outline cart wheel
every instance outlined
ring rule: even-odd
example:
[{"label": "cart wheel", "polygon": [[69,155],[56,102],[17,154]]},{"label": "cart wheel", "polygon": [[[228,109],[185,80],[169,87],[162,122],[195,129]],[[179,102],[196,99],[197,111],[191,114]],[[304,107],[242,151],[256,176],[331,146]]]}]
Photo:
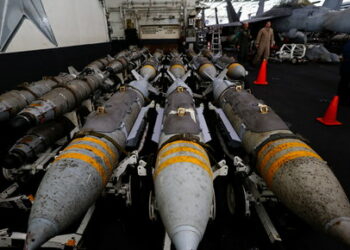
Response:
[{"label": "cart wheel", "polygon": [[291,64],[297,64],[298,62],[299,61],[295,58],[293,58],[291,62],[293,63]]}]

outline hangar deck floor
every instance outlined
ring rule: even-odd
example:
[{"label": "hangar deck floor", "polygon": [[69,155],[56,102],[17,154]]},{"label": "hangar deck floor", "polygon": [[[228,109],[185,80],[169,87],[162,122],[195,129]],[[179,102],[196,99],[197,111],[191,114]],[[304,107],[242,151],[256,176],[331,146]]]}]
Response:
[{"label": "hangar deck floor", "polygon": [[[264,101],[275,110],[290,127],[292,131],[301,135],[310,142],[312,146],[329,164],[345,189],[346,193],[350,196],[350,166],[348,158],[350,151],[350,107],[339,106],[338,119],[345,124],[337,127],[327,127],[317,122],[315,118],[323,115],[331,99],[335,95],[339,78],[337,65],[317,64],[309,64],[302,65],[280,64],[268,64],[268,77],[270,84],[266,86],[252,86],[253,94]],[[314,230],[304,223],[295,219],[292,226],[287,226],[289,232],[280,232],[284,243],[280,245],[270,245],[259,221],[255,219],[247,220],[234,219],[215,223],[210,223],[199,250],[254,249],[327,250],[341,250],[346,248],[333,240]],[[89,232],[88,249],[162,249],[163,230],[159,224],[142,223],[139,216],[127,210],[116,211],[110,203],[102,201],[97,208],[97,212]],[[256,76],[258,69],[254,69],[247,78],[251,83]]]}]

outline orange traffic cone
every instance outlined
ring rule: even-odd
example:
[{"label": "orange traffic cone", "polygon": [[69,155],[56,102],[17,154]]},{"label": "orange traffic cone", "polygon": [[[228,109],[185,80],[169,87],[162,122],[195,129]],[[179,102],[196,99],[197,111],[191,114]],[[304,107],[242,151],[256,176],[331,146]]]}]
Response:
[{"label": "orange traffic cone", "polygon": [[259,85],[268,85],[267,78],[267,61],[265,58],[262,63],[259,71],[258,76],[256,81],[254,81],[254,84]]},{"label": "orange traffic cone", "polygon": [[342,125],[342,123],[336,120],[338,107],[339,99],[338,95],[337,97],[336,95],[332,100],[324,116],[325,117],[318,118],[316,119],[320,122],[325,125],[331,126],[334,125]]}]

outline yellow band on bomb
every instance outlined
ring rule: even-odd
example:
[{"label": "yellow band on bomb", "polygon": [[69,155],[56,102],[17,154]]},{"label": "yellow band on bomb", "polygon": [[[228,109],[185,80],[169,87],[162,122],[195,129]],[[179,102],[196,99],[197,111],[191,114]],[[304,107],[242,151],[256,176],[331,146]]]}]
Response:
[{"label": "yellow band on bomb", "polygon": [[[212,178],[213,174],[210,164],[210,162],[205,150],[199,144],[189,141],[180,140],[178,141],[172,142],[165,145],[160,151],[158,156],[156,165],[156,169],[154,173],[154,178],[156,178],[162,170],[177,163],[190,163],[200,167],[206,171]],[[166,157],[171,155],[176,154],[163,162],[159,164],[160,161]],[[193,154],[199,157],[192,156],[194,155],[189,155],[189,153]],[[173,147],[169,149],[172,145]]]},{"label": "yellow band on bomb", "polygon": [[235,63],[231,64],[228,68],[228,70],[232,70],[238,66],[240,66],[240,64],[238,63]]},{"label": "yellow band on bomb", "polygon": [[204,64],[199,68],[199,72],[203,72],[206,68],[210,67],[214,67],[213,64],[210,64],[206,63],[208,64]]},{"label": "yellow band on bomb", "polygon": [[[274,177],[279,169],[284,166],[287,162],[301,158],[308,157],[315,158],[319,160],[323,159],[316,153],[306,144],[300,141],[286,142],[277,145],[278,141],[271,141],[262,147],[257,156],[258,162],[257,169],[265,180],[268,186],[271,186]],[[286,151],[278,157],[276,156],[283,151]],[[277,158],[270,162],[275,157]]]},{"label": "yellow band on bomb", "polygon": [[97,148],[90,145],[84,144],[74,144],[67,147],[66,147],[64,151],[72,149],[81,149],[85,150],[90,151],[94,154],[99,157],[105,162],[107,166],[111,171],[113,170],[113,166],[110,161],[109,157],[102,151]]},{"label": "yellow band on bomb", "polygon": [[204,159],[205,159],[207,164],[211,164],[210,163],[208,156],[200,151],[195,149],[191,147],[188,147],[181,146],[173,148],[172,148],[164,152],[157,157],[160,159],[164,158],[172,154],[182,152],[190,152],[200,156]]},{"label": "yellow band on bomb", "polygon": [[110,148],[108,144],[101,140],[91,137],[85,137],[83,138],[79,138],[72,141],[72,143],[89,142],[94,143],[100,146],[105,150],[107,151],[110,156],[113,160],[114,163],[117,159],[116,153]]},{"label": "yellow band on bomb", "polygon": [[306,157],[311,157],[316,158],[322,160],[320,156],[315,153],[307,151],[295,151],[286,154],[274,162],[263,176],[268,186],[271,187],[273,179],[279,169],[285,164],[289,161],[295,160],[296,159]]},{"label": "yellow band on bomb", "polygon": [[179,64],[175,64],[171,66],[171,69],[181,68],[181,69],[185,70],[184,66]]},{"label": "yellow band on bomb", "polygon": [[107,181],[105,170],[102,165],[98,162],[94,158],[89,156],[82,153],[77,153],[63,152],[63,154],[62,154],[55,159],[55,162],[65,159],[74,159],[86,162],[96,170],[102,179],[103,184],[105,184]]},{"label": "yellow band on bomb", "polygon": [[163,162],[163,163],[156,167],[156,169],[154,173],[154,178],[156,178],[159,174],[162,171],[166,168],[178,163],[189,163],[197,166],[202,168],[203,169],[212,177],[213,175],[212,171],[209,165],[205,163],[197,158],[193,156],[174,156]]},{"label": "yellow band on bomb", "polygon": [[[261,162],[258,164],[257,168],[259,172],[263,172],[266,166],[266,165],[270,159],[280,152],[284,150],[295,148],[306,148],[312,150],[308,145],[302,142],[286,142],[288,143],[283,143],[275,146],[265,154],[262,158]],[[261,159],[262,153],[272,144],[276,143],[276,141],[275,141],[267,143],[259,152],[258,155],[258,159]]]}]

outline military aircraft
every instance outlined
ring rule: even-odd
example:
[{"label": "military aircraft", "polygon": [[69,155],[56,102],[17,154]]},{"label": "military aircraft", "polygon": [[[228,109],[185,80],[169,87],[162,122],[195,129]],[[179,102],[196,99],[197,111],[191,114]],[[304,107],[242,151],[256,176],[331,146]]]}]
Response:
[{"label": "military aircraft", "polygon": [[227,7],[227,14],[229,22],[230,23],[238,22],[240,21],[240,17],[235,10],[233,6],[231,1],[230,0],[226,0],[227,5],[226,9]]},{"label": "military aircraft", "polygon": [[260,0],[259,4],[259,8],[256,16],[250,19],[240,22],[238,20],[225,24],[213,25],[216,27],[229,27],[240,26],[242,22],[255,23],[271,21],[275,30],[280,33],[283,33],[285,37],[294,38],[306,42],[307,38],[303,32],[317,32],[328,31],[340,33],[350,33],[350,9],[344,10],[339,10],[342,4],[343,0],[326,0],[321,7],[313,5],[312,3],[306,0],[301,1],[299,0],[293,0],[290,2],[283,3],[270,9],[269,11],[263,12],[264,4],[265,0]]},{"label": "military aircraft", "polygon": [[[348,21],[350,18],[350,10],[339,11],[340,7],[343,1],[341,0],[326,0],[323,5],[320,7],[314,5],[308,1],[294,1],[282,4],[274,7],[270,10],[249,20],[243,21],[244,22],[255,23],[265,21],[272,21],[274,29],[279,33],[283,33],[286,37],[293,38],[298,38],[306,42],[306,36],[300,31],[307,32],[317,32],[328,31],[342,33],[350,33],[350,22]],[[260,0],[260,2],[264,2],[264,0]]]},{"label": "military aircraft", "polygon": [[[219,27],[217,28],[224,27],[236,27],[241,26],[240,18],[240,14],[237,14],[232,4],[231,0],[226,0],[226,5],[227,15],[229,22],[230,23],[223,24],[219,24],[218,22],[217,13],[216,15],[216,24],[208,26],[209,27]],[[241,13],[241,9],[237,12],[240,13]],[[215,11],[217,12],[217,10]]]}]

